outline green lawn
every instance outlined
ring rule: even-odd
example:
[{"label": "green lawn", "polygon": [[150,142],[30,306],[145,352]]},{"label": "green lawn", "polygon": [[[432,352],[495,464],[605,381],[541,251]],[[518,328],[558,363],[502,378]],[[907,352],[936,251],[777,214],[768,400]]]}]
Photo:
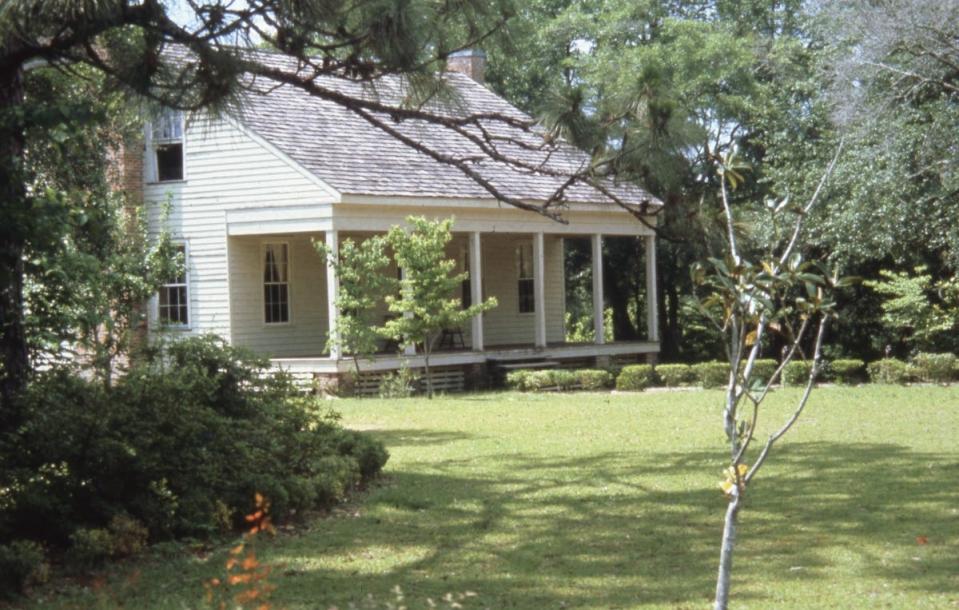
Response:
[{"label": "green lawn", "polygon": [[[474,592],[463,607],[499,609],[620,608],[709,608],[725,501],[717,488],[724,462],[718,393],[697,391],[611,395],[589,394],[553,395],[487,394],[433,400],[336,401],[348,426],[371,430],[386,442],[392,454],[383,483],[347,510],[314,522],[308,531],[277,536],[260,554],[277,567],[274,600],[284,608],[385,607],[399,584],[409,608],[424,608],[447,593]],[[768,463],[745,506],[734,571],[734,608],[956,608],[959,604],[959,388],[874,386],[859,388],[826,388],[816,391],[804,417]],[[69,587],[36,596],[35,607],[197,608],[202,604],[202,581],[217,572],[226,554],[222,549],[211,556],[152,558],[122,566],[98,592]],[[784,415],[796,392],[784,391],[772,396],[765,418],[767,429]]]}]

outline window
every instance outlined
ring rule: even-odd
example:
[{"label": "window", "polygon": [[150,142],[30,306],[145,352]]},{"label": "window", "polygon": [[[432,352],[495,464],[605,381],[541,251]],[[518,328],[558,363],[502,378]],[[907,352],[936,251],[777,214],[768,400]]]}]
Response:
[{"label": "window", "polygon": [[520,245],[516,249],[516,254],[518,277],[518,291],[519,313],[531,313],[535,311],[535,305],[533,271],[533,254],[532,243],[525,243]]},{"label": "window", "polygon": [[155,158],[155,177],[158,182],[184,180],[183,116],[180,111],[166,110],[157,118],[152,131],[152,141]]},{"label": "window", "polygon": [[290,319],[289,292],[289,256],[288,243],[267,243],[264,248],[264,319],[266,324],[275,324],[288,323]]},{"label": "window", "polygon": [[187,326],[189,322],[189,302],[188,285],[186,269],[187,261],[185,244],[175,246],[178,257],[183,262],[183,270],[179,275],[171,279],[160,287],[158,298],[158,316],[161,323],[173,326]]}]

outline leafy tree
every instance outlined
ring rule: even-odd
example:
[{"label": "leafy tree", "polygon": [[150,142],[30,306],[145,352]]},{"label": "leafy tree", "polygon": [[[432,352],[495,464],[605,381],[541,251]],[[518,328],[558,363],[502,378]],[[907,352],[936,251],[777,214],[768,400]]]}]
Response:
[{"label": "leafy tree", "polygon": [[336,253],[330,252],[324,243],[316,243],[315,247],[322,257],[334,268],[339,280],[339,291],[335,303],[339,313],[336,326],[329,335],[327,346],[331,351],[335,346],[353,357],[355,369],[359,371],[359,359],[370,358],[377,350],[382,333],[379,323],[378,304],[395,291],[396,280],[383,273],[390,262],[386,252],[387,240],[385,236],[377,235],[357,243],[350,239],[345,239]]},{"label": "leafy tree", "polygon": [[389,231],[387,239],[394,252],[396,263],[402,270],[402,277],[399,282],[399,296],[389,295],[386,299],[390,311],[398,315],[385,323],[384,333],[406,345],[419,345],[423,351],[428,397],[433,398],[433,388],[430,370],[430,358],[434,343],[444,329],[455,328],[467,323],[472,317],[497,306],[495,296],[464,308],[460,299],[454,297],[455,292],[469,276],[467,272],[455,274],[456,260],[446,258],[445,248],[451,239],[452,219],[430,220],[423,217],[408,217],[409,228],[396,226]]},{"label": "leafy tree", "polygon": [[[720,250],[723,227],[714,160],[734,147],[751,162],[756,178],[730,196],[744,203],[761,201],[769,192],[782,189],[766,180],[762,170],[770,146],[779,144],[778,134],[802,130],[813,86],[806,87],[815,48],[808,48],[802,2],[640,1],[570,2],[543,0],[526,4],[506,30],[513,36],[490,53],[489,81],[495,88],[525,109],[543,116],[547,127],[592,151],[621,177],[637,180],[666,202],[657,224],[661,353],[663,359],[692,358],[716,340],[699,341],[687,349],[683,330],[689,323],[683,301],[690,288],[688,269],[694,262]],[[643,275],[642,258],[624,243],[606,248],[608,291],[617,337],[628,338],[641,334],[629,321],[628,309],[641,308],[644,289],[634,281]],[[530,57],[542,58],[533,66]]]},{"label": "leafy tree", "polygon": [[[769,215],[766,225],[755,224],[765,243],[762,249],[748,248],[739,232],[736,213],[727,191],[742,184],[741,164],[732,154],[725,156],[717,168],[726,226],[726,250],[722,258],[711,258],[708,264],[693,267],[693,281],[709,292],[702,301],[702,310],[724,335],[729,366],[723,413],[723,425],[730,452],[726,478],[720,485],[728,499],[724,523],[714,608],[720,610],[728,609],[732,565],[739,515],[749,485],[765,463],[774,445],[787,434],[803,412],[822,367],[822,347],[828,320],[837,314],[833,292],[851,283],[827,273],[821,265],[803,261],[804,219],[817,203],[838,158],[840,148],[819,182],[810,199],[799,207],[787,200],[768,203]],[[804,389],[793,412],[765,441],[757,453],[749,454],[763,402],[811,334],[813,338],[812,365]],[[764,343],[772,332],[786,337],[787,347],[777,368],[765,379],[757,365]]]},{"label": "leafy tree", "polygon": [[919,351],[934,351],[938,349],[954,350],[957,344],[952,340],[952,333],[959,322],[959,282],[954,278],[935,282],[925,267],[920,266],[911,274],[886,270],[880,270],[881,280],[866,281],[865,285],[884,297],[882,321],[887,330],[899,341],[903,341]]}]

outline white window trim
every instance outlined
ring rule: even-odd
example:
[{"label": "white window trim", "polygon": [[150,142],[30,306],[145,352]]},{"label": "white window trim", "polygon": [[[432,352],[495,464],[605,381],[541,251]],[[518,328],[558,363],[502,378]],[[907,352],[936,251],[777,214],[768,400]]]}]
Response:
[{"label": "white window trim", "polygon": [[166,143],[179,141],[182,146],[182,178],[175,180],[168,180],[160,181],[158,178],[158,169],[156,159],[156,144],[153,140],[153,121],[145,122],[145,165],[146,183],[152,185],[160,185],[184,183],[187,182],[188,176],[187,151],[187,121],[184,113],[180,111],[181,134],[179,140],[167,140],[162,143]]},{"label": "white window trim", "polygon": [[[260,242],[258,268],[260,300],[260,318],[262,326],[270,328],[288,326],[292,326],[294,321],[293,292],[293,250],[289,240],[275,240],[267,239]],[[266,298],[265,289],[266,283],[263,278],[266,245],[286,245],[287,257],[287,322],[267,322],[266,317]]]},{"label": "white window trim", "polygon": [[[513,254],[514,258],[514,263],[517,273],[515,280],[514,288],[517,298],[516,304],[517,306],[516,315],[526,317],[535,316],[536,312],[535,296],[533,310],[526,312],[520,311],[521,302],[519,296],[519,288],[518,284],[520,280],[534,280],[534,293],[535,291],[535,264],[533,260],[534,252],[533,244],[532,240],[519,240],[515,245]],[[530,264],[533,268],[529,277],[523,277],[521,266],[519,259],[519,249],[528,247],[530,251]]]},{"label": "white window trim", "polygon": [[[188,331],[192,330],[194,322],[194,312],[191,299],[190,248],[189,242],[185,239],[172,239],[171,242],[175,247],[183,246],[184,250],[184,279],[186,291],[187,324],[172,323],[163,321],[160,315],[160,308],[159,289],[152,299],[153,303],[151,308],[156,327],[161,330],[178,331]],[[175,285],[179,286],[181,284],[170,284],[164,283],[160,287]]]}]

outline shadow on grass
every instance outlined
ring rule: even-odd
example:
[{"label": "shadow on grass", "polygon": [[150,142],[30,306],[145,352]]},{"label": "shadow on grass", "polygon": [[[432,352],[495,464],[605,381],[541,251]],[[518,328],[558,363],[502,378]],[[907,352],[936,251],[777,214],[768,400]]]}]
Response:
[{"label": "shadow on grass", "polygon": [[409,429],[372,429],[368,431],[385,443],[388,448],[394,448],[406,446],[417,446],[440,445],[456,441],[471,440],[482,438],[478,435],[450,431],[436,430],[425,430],[421,428],[411,428]]},{"label": "shadow on grass", "polygon": [[[634,454],[610,453],[581,458],[545,459],[522,455],[503,455],[481,472],[513,473],[499,478],[465,477],[463,461],[430,464],[431,473],[394,471],[393,484],[370,495],[359,518],[325,521],[318,532],[278,546],[276,559],[297,567],[277,583],[287,602],[315,607],[345,606],[368,595],[389,600],[391,588],[400,584],[410,599],[438,598],[447,592],[476,591],[479,595],[476,606],[494,608],[629,607],[652,602],[678,608],[701,608],[711,596],[724,501],[715,486],[719,478],[721,453],[694,452],[656,455],[644,460]],[[782,447],[754,487],[743,514],[735,577],[740,583],[755,579],[776,583],[814,581],[833,568],[832,552],[857,552],[863,576],[895,580],[897,587],[939,593],[956,588],[955,557],[959,531],[953,511],[959,503],[959,466],[952,455],[923,454],[895,444],[798,443]],[[389,444],[445,442],[416,431],[376,431]],[[929,536],[931,551],[920,561],[907,561],[919,535]],[[320,554],[328,560],[302,560]]]}]

